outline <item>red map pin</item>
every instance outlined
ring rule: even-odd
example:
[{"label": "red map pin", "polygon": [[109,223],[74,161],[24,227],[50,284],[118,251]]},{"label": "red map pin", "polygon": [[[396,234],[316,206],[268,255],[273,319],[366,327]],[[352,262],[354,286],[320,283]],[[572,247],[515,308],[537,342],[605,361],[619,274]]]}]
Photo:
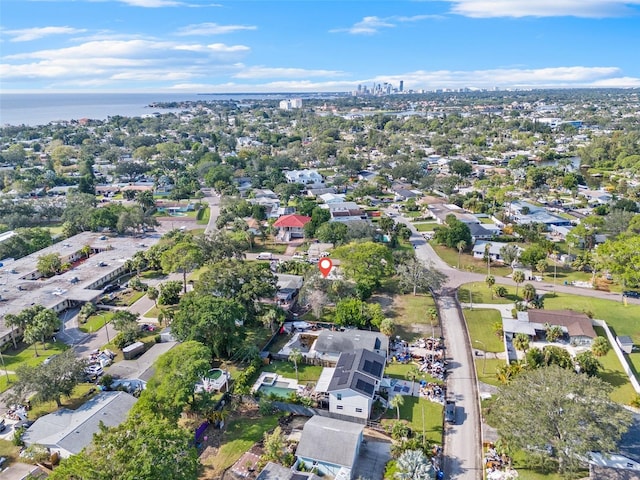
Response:
[{"label": "red map pin", "polygon": [[325,278],[329,275],[333,266],[332,261],[328,258],[325,257],[320,260],[318,264],[319,269],[322,274]]}]

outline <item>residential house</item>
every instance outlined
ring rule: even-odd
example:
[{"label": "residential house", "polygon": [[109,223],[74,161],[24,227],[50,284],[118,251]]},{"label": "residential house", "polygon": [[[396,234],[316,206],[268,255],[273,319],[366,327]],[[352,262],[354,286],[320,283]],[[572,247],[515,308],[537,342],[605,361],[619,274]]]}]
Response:
[{"label": "residential house", "polygon": [[293,239],[300,238],[304,238],[304,226],[311,221],[311,217],[295,214],[290,214],[279,217],[273,225],[274,227],[278,229],[277,238],[282,241],[288,242]]},{"label": "residential house", "polygon": [[282,274],[276,273],[277,283],[277,289],[276,298],[278,305],[286,311],[290,309],[294,304],[297,298],[298,294],[304,283],[304,277],[297,275]]},{"label": "residential house", "polygon": [[248,203],[262,205],[265,209],[265,213],[268,218],[278,218],[281,205],[279,198],[272,190],[266,189],[253,189],[253,198],[248,199]]},{"label": "residential house", "polygon": [[525,201],[518,201],[510,202],[506,210],[515,223],[521,225],[525,225],[533,223],[538,223],[545,224],[549,230],[553,226],[571,226],[571,220],[561,217],[551,213],[545,208],[534,205]]},{"label": "residential house", "polygon": [[337,221],[344,222],[366,220],[367,216],[363,209],[362,209],[354,202],[340,202],[342,203],[321,204],[320,207],[323,208],[328,209],[331,215],[330,221]]},{"label": "residential house", "polygon": [[536,339],[541,340],[545,339],[546,326],[556,326],[562,329],[564,338],[574,345],[590,346],[592,342],[597,336],[593,326],[592,320],[584,313],[570,310],[545,310],[533,309],[525,312],[518,312],[518,319],[503,319],[503,330],[507,336],[514,336],[518,333],[523,333],[527,335],[532,339]]},{"label": "residential house", "polygon": [[324,203],[327,204],[344,203],[346,195],[345,194],[325,193],[318,196],[316,197],[319,199]]},{"label": "residential house", "polygon": [[301,170],[283,171],[288,183],[297,183],[305,185],[312,185],[319,186],[323,184],[324,180],[321,174],[319,174],[317,170],[307,169]]},{"label": "residential house", "polygon": [[640,415],[634,414],[633,420],[627,431],[620,440],[618,450],[607,455],[597,452],[591,452],[590,457],[589,468],[590,472],[589,479],[594,480],[638,480],[640,477]]},{"label": "residential house", "polygon": [[389,340],[387,336],[379,332],[353,329],[349,329],[342,331],[322,330],[315,341],[310,348],[307,357],[312,358],[319,359],[330,365],[335,365],[343,352],[353,352],[358,349],[365,349],[377,353],[386,359],[389,349]]},{"label": "residential house", "polygon": [[305,423],[299,444],[296,451],[298,462],[304,462],[306,467],[315,467],[320,475],[332,476],[336,479],[352,480],[355,463],[363,441],[364,425],[316,415]]},{"label": "residential house", "polygon": [[23,440],[26,446],[38,444],[58,452],[63,459],[79,452],[92,442],[94,434],[99,432],[101,423],[110,428],[117,426],[127,418],[129,411],[137,401],[135,397],[123,391],[111,391],[99,393],[76,410],[72,410],[64,408],[38,418],[32,426],[26,430],[23,436]]},{"label": "residential house", "polygon": [[428,207],[431,214],[436,220],[438,224],[445,224],[447,216],[452,215],[460,221],[468,225],[473,224],[480,224],[480,220],[472,214],[468,213],[463,209],[454,204],[433,204]]},{"label": "residential house", "polygon": [[492,261],[503,262],[503,260],[500,251],[505,246],[509,245],[509,243],[501,242],[492,242],[479,240],[474,243],[473,250],[472,250],[474,258],[480,259],[484,259],[485,255],[485,249],[488,244],[489,246],[489,256]]},{"label": "residential house", "polygon": [[320,188],[316,188],[308,189],[306,194],[310,197],[317,198],[322,195],[325,194],[330,193],[334,194],[338,192],[337,191],[335,187],[324,187]]},{"label": "residential house", "polygon": [[379,389],[383,374],[386,361],[385,357],[365,349],[358,349],[353,352],[345,352],[341,354],[335,367],[323,369],[329,372],[323,374],[325,379],[330,376],[328,385],[318,382],[315,392],[326,393],[328,397],[329,410],[331,413],[364,419],[369,419],[375,396]]}]

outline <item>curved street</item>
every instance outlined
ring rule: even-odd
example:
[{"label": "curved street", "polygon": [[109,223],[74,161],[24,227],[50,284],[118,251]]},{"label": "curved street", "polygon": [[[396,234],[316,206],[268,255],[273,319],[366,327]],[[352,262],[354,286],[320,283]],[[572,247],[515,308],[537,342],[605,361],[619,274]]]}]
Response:
[{"label": "curved street", "polygon": [[[438,307],[447,353],[446,357],[448,362],[447,389],[448,399],[456,400],[456,425],[445,425],[444,436],[444,456],[443,465],[446,478],[461,480],[477,480],[483,478],[481,424],[481,416],[476,371],[472,355],[473,351],[460,305],[457,299],[457,290],[461,285],[472,282],[484,282],[486,275],[458,270],[447,265],[405,216],[397,216],[396,220],[408,226],[412,233],[410,240],[415,248],[416,257],[427,264],[431,263],[435,268],[449,276],[446,285],[439,291],[433,293]],[[536,290],[542,292],[558,292],[621,301],[621,294],[562,285],[552,285],[545,281],[536,285]],[[506,277],[496,277],[496,284],[516,285],[511,279]],[[629,303],[640,304],[639,299],[628,299]]]}]

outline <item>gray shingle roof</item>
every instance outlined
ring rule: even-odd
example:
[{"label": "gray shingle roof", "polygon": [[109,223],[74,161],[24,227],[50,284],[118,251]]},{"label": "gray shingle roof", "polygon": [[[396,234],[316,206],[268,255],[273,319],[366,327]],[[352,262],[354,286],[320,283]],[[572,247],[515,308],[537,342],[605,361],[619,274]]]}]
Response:
[{"label": "gray shingle roof", "polygon": [[118,392],[102,392],[98,394],[76,410],[71,410],[64,408],[39,418],[25,433],[23,437],[26,445],[37,443],[54,448],[59,448],[74,454],[78,453],[93,440],[93,435],[99,431],[99,425],[101,421],[107,426],[116,426],[123,422],[137,399],[126,392],[116,391]]},{"label": "gray shingle roof", "polygon": [[341,466],[351,468],[361,441],[364,425],[315,415],[305,424],[300,442],[296,451],[296,456]]},{"label": "gray shingle roof", "polygon": [[361,330],[350,329],[343,332],[326,330],[321,331],[314,345],[314,350],[321,353],[333,353],[352,352],[357,349],[378,350],[383,350],[388,353],[388,338],[384,335],[378,332],[373,332]]}]

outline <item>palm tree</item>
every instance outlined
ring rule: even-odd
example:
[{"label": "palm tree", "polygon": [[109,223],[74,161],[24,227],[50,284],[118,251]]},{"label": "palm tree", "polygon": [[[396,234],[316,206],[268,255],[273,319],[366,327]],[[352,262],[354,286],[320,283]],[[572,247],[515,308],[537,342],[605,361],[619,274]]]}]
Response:
[{"label": "palm tree", "polygon": [[397,414],[397,420],[401,419],[400,418],[400,407],[404,405],[404,397],[399,394],[395,394],[389,402],[390,407],[396,408]]},{"label": "palm tree", "polygon": [[299,380],[298,369],[298,363],[303,360],[301,359],[303,358],[302,354],[298,348],[293,348],[290,353],[288,359],[288,360],[294,364],[294,368],[296,373],[296,378],[297,382]]},{"label": "palm tree", "polygon": [[607,354],[611,347],[608,341],[605,337],[598,336],[592,343],[591,350],[596,357],[600,357]]},{"label": "palm tree", "polygon": [[518,296],[518,292],[519,284],[523,282],[524,282],[525,278],[524,272],[520,270],[518,270],[513,272],[512,277],[513,281],[516,283],[516,297]]},{"label": "palm tree", "polygon": [[490,275],[489,275],[485,278],[485,282],[489,288],[489,289],[491,293],[491,297],[493,300],[493,291],[492,287],[494,286],[496,281],[494,276]]},{"label": "palm tree", "polygon": [[525,301],[530,302],[536,297],[536,290],[533,284],[529,283],[527,284],[526,284],[523,290],[523,297]]},{"label": "palm tree", "polygon": [[458,263],[457,268],[460,269],[460,257],[462,252],[467,246],[467,245],[466,241],[462,240],[461,240],[457,243],[458,255]]},{"label": "palm tree", "polygon": [[530,340],[528,335],[524,333],[517,333],[513,340],[513,345],[516,350],[521,350],[525,356],[525,363],[526,361],[526,353],[528,349],[530,344]]},{"label": "palm tree", "polygon": [[270,308],[260,317],[264,325],[270,329],[272,334],[274,334],[274,325],[280,316],[278,310],[275,308]]},{"label": "palm tree", "polygon": [[490,250],[492,246],[491,242],[484,245],[484,258],[486,259],[487,263],[488,271],[487,275],[490,275],[490,269],[491,257]]}]

